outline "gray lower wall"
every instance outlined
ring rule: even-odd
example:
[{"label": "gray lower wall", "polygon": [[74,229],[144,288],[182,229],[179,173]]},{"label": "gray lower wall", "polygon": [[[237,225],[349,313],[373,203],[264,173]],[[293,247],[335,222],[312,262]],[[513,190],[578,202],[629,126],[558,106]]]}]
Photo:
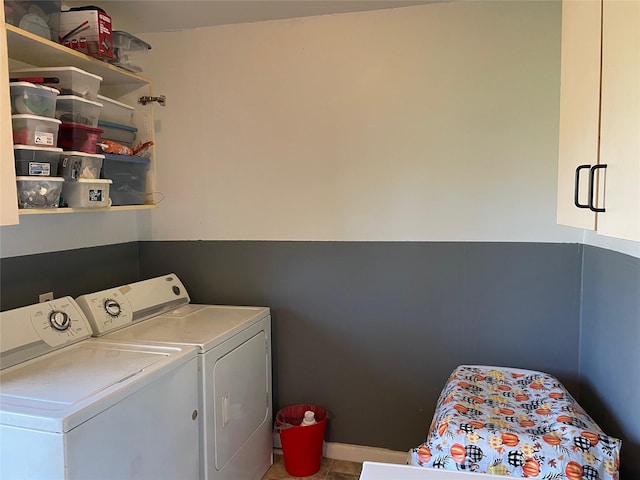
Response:
[{"label": "gray lower wall", "polygon": [[623,439],[622,452],[624,479],[640,479],[640,259],[598,248],[584,246],[580,364],[582,381],[581,392],[581,403],[607,433]]},{"label": "gray lower wall", "polygon": [[460,363],[498,364],[544,370],[558,376],[605,431],[623,439],[622,480],[640,478],[640,420],[638,416],[640,360],[640,259],[598,248],[573,244],[501,243],[179,241],[173,242],[138,242],[0,259],[0,310],[6,310],[37,302],[37,294],[52,290],[57,296],[82,294],[174,272],[184,281],[194,303],[268,305],[273,313],[274,409],[300,402],[313,402],[327,407],[332,415],[326,440],[404,450],[422,441],[443,382],[452,369]]},{"label": "gray lower wall", "polygon": [[0,259],[0,310],[7,310],[37,303],[39,294],[52,291],[55,297],[70,296],[75,297],[85,293],[93,292],[139,280],[138,261],[138,242],[53,252]]},{"label": "gray lower wall", "polygon": [[273,310],[274,409],[291,404],[309,402],[326,407],[332,413],[327,440],[336,442],[406,450],[423,440],[440,390],[451,371],[460,363],[495,364],[543,370],[558,375],[577,396],[581,245],[565,244],[509,243],[313,242],[193,241],[185,242],[142,242],[140,248],[140,268],[143,278],[174,272],[181,278],[195,303],[265,305]]}]

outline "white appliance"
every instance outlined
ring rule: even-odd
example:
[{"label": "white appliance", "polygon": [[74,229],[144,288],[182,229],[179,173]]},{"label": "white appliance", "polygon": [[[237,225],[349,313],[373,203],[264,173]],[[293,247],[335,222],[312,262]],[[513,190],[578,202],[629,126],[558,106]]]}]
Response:
[{"label": "white appliance", "polygon": [[0,313],[0,479],[181,479],[196,478],[199,471],[197,353],[194,347],[139,345],[97,341],[90,338],[91,328],[85,316],[71,296]]},{"label": "white appliance", "polygon": [[77,301],[89,319],[95,335],[104,340],[154,345],[193,346],[198,350],[198,363],[200,376],[199,417],[201,432],[200,452],[201,464],[200,478],[211,480],[260,480],[273,461],[271,349],[271,320],[269,307],[220,306],[191,304],[187,291],[175,274],[164,276],[78,297]]}]

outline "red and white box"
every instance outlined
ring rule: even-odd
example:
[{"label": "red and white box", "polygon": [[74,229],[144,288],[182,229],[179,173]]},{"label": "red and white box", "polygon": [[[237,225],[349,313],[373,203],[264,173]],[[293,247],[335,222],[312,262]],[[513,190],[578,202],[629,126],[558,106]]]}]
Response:
[{"label": "red and white box", "polygon": [[110,16],[100,9],[94,8],[95,9],[65,11],[60,12],[59,31],[58,41],[65,46],[72,49],[100,59],[113,59],[112,21]]}]

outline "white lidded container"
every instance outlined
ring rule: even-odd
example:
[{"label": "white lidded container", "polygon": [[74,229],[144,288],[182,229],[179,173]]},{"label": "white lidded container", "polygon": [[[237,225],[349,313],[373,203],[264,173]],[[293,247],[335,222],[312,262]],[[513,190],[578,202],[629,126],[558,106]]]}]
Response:
[{"label": "white lidded container", "polygon": [[132,119],[135,108],[133,107],[102,95],[98,95],[96,99],[104,105],[100,115],[100,120],[129,126],[132,124]]},{"label": "white lidded container", "polygon": [[10,82],[11,110],[12,114],[28,114],[53,118],[56,110],[56,100],[60,92],[54,88],[38,85],[28,82],[21,81],[21,82]]},{"label": "white lidded container", "polygon": [[18,203],[19,208],[56,208],[58,207],[64,179],[59,177],[33,176],[16,176]]},{"label": "white lidded container", "polygon": [[112,180],[108,179],[80,179],[71,181],[65,181],[63,186],[62,193],[63,203],[72,208],[100,208],[109,207],[111,204],[109,193]]},{"label": "white lidded container", "polygon": [[12,116],[13,144],[51,147],[57,147],[58,134],[61,123],[58,119],[27,114],[17,114]]},{"label": "white lidded container", "polygon": [[102,167],[103,161],[105,157],[101,154],[94,154],[78,151],[65,151],[61,154],[60,167],[60,175],[66,180],[91,179],[99,179]]},{"label": "white lidded container", "polygon": [[79,96],[69,95],[60,95],[57,99],[55,110],[55,117],[65,123],[73,123],[93,127],[97,126],[103,105],[99,102],[88,100]]},{"label": "white lidded container", "polygon": [[[102,81],[102,77],[85,71],[73,66],[62,66],[60,67],[36,67],[12,70],[10,73],[10,78],[38,78],[38,83],[43,83],[48,86],[59,89],[62,95],[74,95],[95,101]],[[41,79],[56,79],[59,81],[40,82]]]},{"label": "white lidded container", "polygon": [[57,176],[60,159],[63,151],[61,148],[45,147],[41,147],[25,145],[14,145],[15,170],[17,176]]}]

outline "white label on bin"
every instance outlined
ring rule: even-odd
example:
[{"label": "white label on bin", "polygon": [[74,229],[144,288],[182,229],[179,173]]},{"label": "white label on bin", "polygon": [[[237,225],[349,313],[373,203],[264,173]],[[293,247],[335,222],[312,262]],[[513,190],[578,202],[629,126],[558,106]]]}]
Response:
[{"label": "white label on bin", "polygon": [[89,201],[92,202],[102,202],[103,198],[103,190],[101,189],[89,189]]},{"label": "white label on bin", "polygon": [[51,167],[49,163],[29,162],[28,167],[28,175],[33,176],[51,176]]},{"label": "white label on bin", "polygon": [[47,132],[40,132],[36,131],[35,133],[34,142],[37,145],[41,145],[54,146],[54,137],[53,133]]}]

